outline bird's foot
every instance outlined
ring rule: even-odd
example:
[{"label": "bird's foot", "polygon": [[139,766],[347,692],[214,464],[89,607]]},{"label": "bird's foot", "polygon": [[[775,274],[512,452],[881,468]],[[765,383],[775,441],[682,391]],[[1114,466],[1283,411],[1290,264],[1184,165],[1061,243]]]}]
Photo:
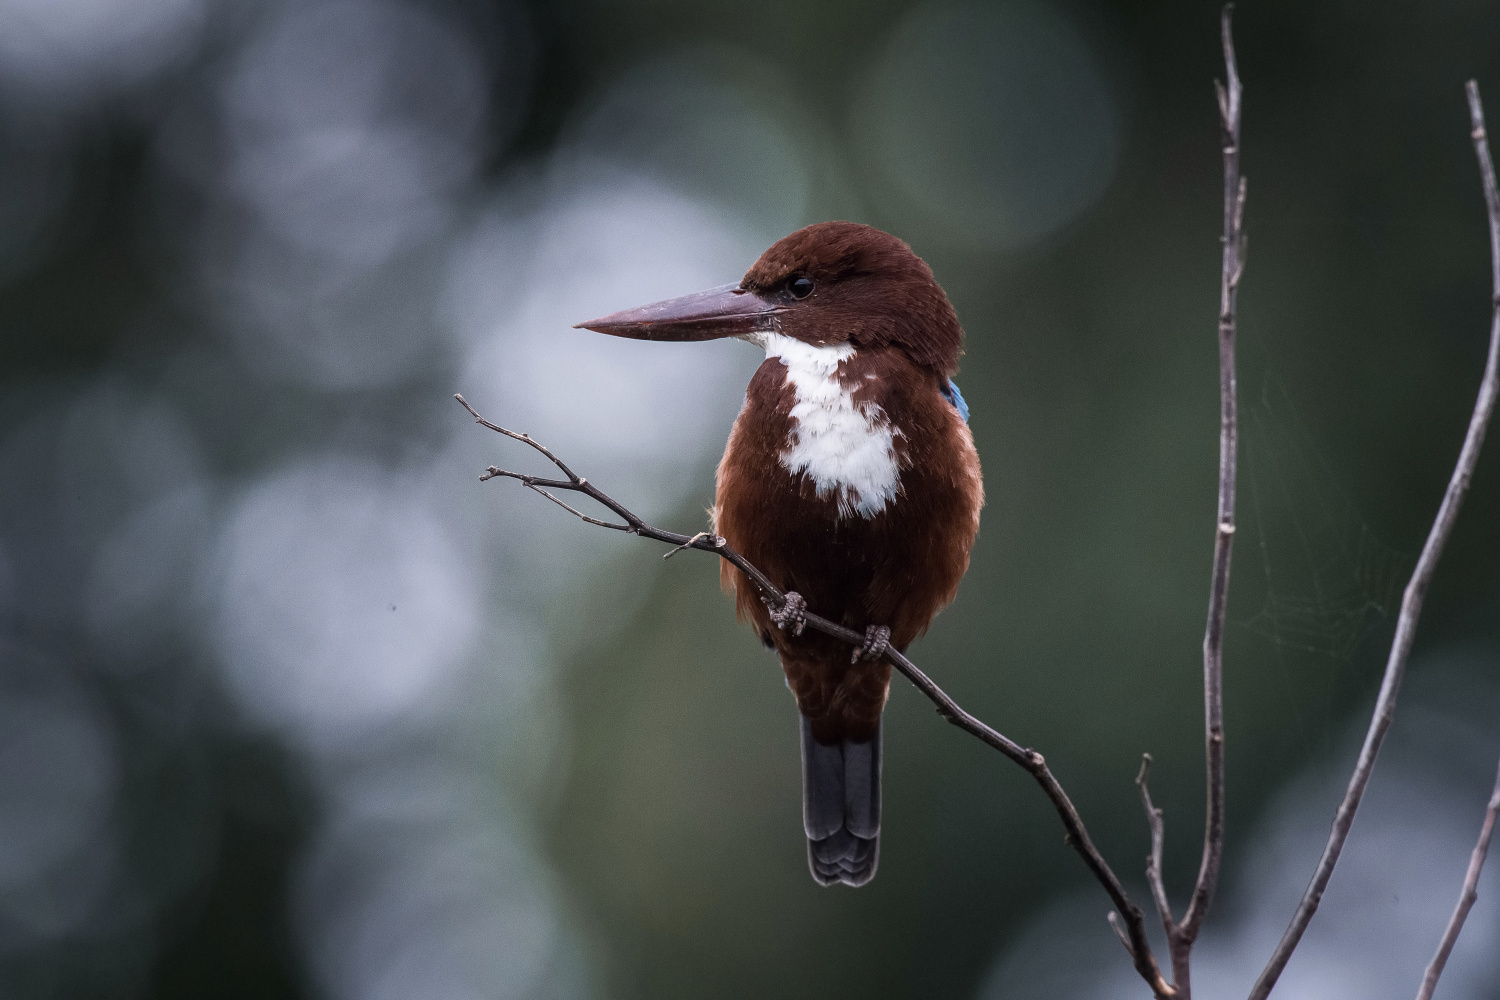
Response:
[{"label": "bird's foot", "polygon": [[804,598],[796,591],[787,591],[778,606],[770,607],[770,617],[780,630],[789,630],[795,636],[800,636],[806,625],[807,604]]},{"label": "bird's foot", "polygon": [[851,663],[856,663],[861,660],[876,661],[882,658],[888,650],[891,632],[887,626],[867,626],[864,644],[854,650],[851,656]]}]

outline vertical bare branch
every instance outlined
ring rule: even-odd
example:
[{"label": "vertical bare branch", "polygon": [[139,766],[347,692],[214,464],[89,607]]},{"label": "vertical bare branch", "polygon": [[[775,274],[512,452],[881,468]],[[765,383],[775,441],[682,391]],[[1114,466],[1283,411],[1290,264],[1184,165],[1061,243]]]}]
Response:
[{"label": "vertical bare branch", "polygon": [[1226,5],[1220,20],[1227,81],[1218,87],[1223,143],[1224,177],[1223,202],[1224,224],[1219,325],[1221,428],[1218,508],[1209,605],[1203,646],[1204,680],[1206,783],[1207,796],[1204,839],[1199,872],[1183,919],[1172,942],[1174,981],[1184,996],[1190,996],[1188,954],[1199,933],[1217,887],[1223,854],[1225,793],[1222,691],[1222,650],[1235,522],[1237,430],[1237,394],[1235,351],[1237,294],[1244,263],[1243,214],[1247,186],[1240,172],[1241,89],[1232,37],[1232,5]]},{"label": "vertical bare branch", "polygon": [[1222,687],[1222,653],[1235,525],[1237,450],[1237,387],[1235,357],[1238,288],[1244,265],[1245,245],[1242,225],[1247,186],[1240,172],[1241,87],[1232,35],[1233,4],[1226,4],[1221,13],[1221,38],[1226,70],[1226,82],[1215,81],[1220,114],[1224,169],[1222,259],[1218,326],[1220,393],[1220,458],[1214,549],[1206,627],[1203,645],[1206,783],[1205,829],[1199,871],[1183,920],[1178,924],[1173,917],[1162,879],[1164,824],[1161,810],[1154,807],[1147,786],[1150,758],[1147,754],[1137,779],[1152,835],[1152,848],[1146,875],[1168,942],[1175,991],[1184,1000],[1191,999],[1191,952],[1212,901],[1222,867],[1225,798]]},{"label": "vertical bare branch", "polygon": [[1285,933],[1250,994],[1250,1000],[1266,1000],[1315,913],[1338,860],[1392,719],[1426,593],[1471,480],[1500,386],[1500,202],[1477,84],[1471,80],[1467,85],[1472,138],[1482,178],[1490,230],[1493,311],[1486,367],[1463,445],[1444,496],[1404,595],[1384,676],[1368,731],[1343,799],[1339,805],[1329,838],[1311,881]]},{"label": "vertical bare branch", "polygon": [[1496,780],[1487,807],[1478,840],[1472,852],[1461,895],[1433,958],[1428,966],[1416,1000],[1430,1000],[1468,915],[1477,898],[1477,885],[1486,857],[1489,844],[1500,807],[1500,769],[1497,769]]}]

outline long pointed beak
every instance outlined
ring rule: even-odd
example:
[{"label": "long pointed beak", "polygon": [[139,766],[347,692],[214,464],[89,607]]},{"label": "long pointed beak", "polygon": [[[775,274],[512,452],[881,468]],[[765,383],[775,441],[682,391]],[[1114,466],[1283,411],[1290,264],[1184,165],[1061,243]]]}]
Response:
[{"label": "long pointed beak", "polygon": [[574,327],[626,338],[657,341],[701,341],[771,331],[774,317],[785,306],[733,284],[720,287],[627,310],[578,324]]}]

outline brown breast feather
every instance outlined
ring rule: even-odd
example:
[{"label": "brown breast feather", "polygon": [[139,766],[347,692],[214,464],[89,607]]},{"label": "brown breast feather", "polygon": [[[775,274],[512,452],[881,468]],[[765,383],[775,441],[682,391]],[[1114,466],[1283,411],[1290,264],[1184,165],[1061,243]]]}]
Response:
[{"label": "brown breast feather", "polygon": [[[786,367],[778,358],[767,358],[753,377],[717,473],[715,530],[781,588],[803,594],[810,610],[860,632],[870,625],[889,625],[893,647],[902,649],[924,632],[937,612],[952,600],[968,565],[984,498],[979,463],[968,426],[939,392],[939,375],[915,365],[899,349],[863,350],[840,366],[839,378],[853,390],[856,403],[877,403],[900,433],[894,439],[900,473],[898,497],[873,517],[839,516],[835,496],[819,496],[806,473],[790,474],[779,461],[793,426],[794,389],[786,382]],[[810,630],[798,638],[775,627],[752,582],[725,562],[721,581],[736,597],[737,610],[778,653],[802,713],[810,718],[818,741],[870,738],[888,694],[890,669],[885,662],[850,664],[850,647]]]}]

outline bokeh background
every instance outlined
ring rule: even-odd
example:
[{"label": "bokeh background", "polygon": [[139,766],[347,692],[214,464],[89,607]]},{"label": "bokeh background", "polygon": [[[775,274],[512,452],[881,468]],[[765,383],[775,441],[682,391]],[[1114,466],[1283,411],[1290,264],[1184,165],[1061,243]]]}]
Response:
[{"label": "bokeh background", "polygon": [[[888,711],[882,872],[862,891],[818,890],[804,870],[794,709],[773,659],[735,622],[710,559],[587,528],[509,482],[477,483],[485,464],[536,467],[534,457],[472,424],[450,394],[542,439],[640,513],[684,532],[704,527],[714,464],[757,358],[745,344],[657,345],[612,341],[569,327],[601,313],[736,279],[769,242],[810,221],[852,217],[901,234],[935,267],[969,332],[962,375],[990,498],[963,592],[912,655],[968,708],[1047,756],[1138,899],[1147,835],[1131,779],[1146,750],[1168,824],[1167,881],[1179,904],[1196,869],[1202,807],[1200,645],[1213,528],[1220,163],[1212,79],[1221,72],[1216,3],[1039,0],[802,0],[776,3],[452,0],[0,0],[0,994],[20,998],[541,998],[1144,997],[1104,919],[1106,907],[1029,778],[946,725],[900,681]],[[1202,996],[1242,995],[1282,929],[1317,855],[1376,688],[1399,594],[1455,457],[1482,364],[1489,309],[1487,242],[1461,87],[1477,76],[1500,117],[1500,7],[1461,0],[1407,6],[1267,0],[1240,7],[1250,251],[1242,298],[1243,491],[1226,655],[1230,861],[1196,971]],[[1323,909],[1277,996],[1332,998],[1410,994],[1456,895],[1500,749],[1500,441],[1492,441],[1430,597],[1398,723]],[[1493,864],[1441,991],[1454,1000],[1500,995],[1500,879]]]}]

